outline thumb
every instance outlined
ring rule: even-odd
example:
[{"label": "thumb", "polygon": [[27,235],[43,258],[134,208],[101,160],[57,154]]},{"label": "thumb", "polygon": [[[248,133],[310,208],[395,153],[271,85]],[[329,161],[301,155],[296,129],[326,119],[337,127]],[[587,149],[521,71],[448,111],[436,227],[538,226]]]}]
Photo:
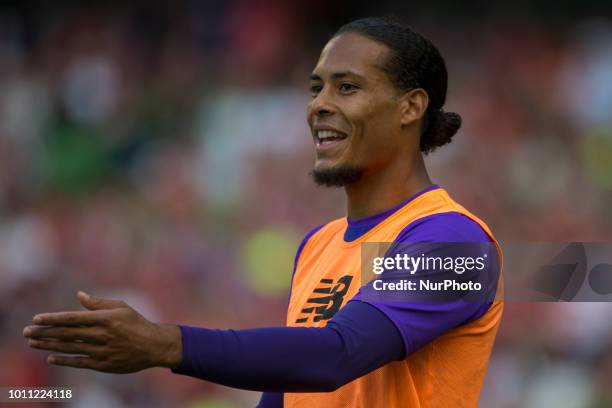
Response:
[{"label": "thumb", "polygon": [[119,300],[107,299],[100,298],[92,296],[82,291],[78,291],[77,296],[80,302],[86,309],[91,310],[114,309],[118,308],[127,307],[127,304],[123,301]]}]

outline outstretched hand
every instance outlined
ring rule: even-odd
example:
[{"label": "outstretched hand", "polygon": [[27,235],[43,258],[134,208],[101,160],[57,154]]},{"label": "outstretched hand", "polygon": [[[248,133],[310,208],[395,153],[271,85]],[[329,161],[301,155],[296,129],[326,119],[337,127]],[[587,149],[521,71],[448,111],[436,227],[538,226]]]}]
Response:
[{"label": "outstretched hand", "polygon": [[51,364],[95,370],[112,373],[130,373],[157,366],[175,368],[180,365],[182,358],[182,342],[180,329],[173,325],[161,325],[150,322],[123,301],[98,298],[79,291],[77,296],[80,302],[87,310],[37,314],[33,319],[34,325],[25,327],[23,334],[29,341],[29,347],[60,353],[48,355],[47,361]]}]

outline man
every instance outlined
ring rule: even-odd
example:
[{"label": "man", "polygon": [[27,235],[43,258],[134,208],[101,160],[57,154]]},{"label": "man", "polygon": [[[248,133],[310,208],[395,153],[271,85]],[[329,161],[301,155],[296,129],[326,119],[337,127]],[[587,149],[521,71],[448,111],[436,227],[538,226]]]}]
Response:
[{"label": "man", "polygon": [[[487,226],[429,180],[422,155],[450,142],[462,122],[457,114],[442,111],[446,96],[447,74],[444,61],[432,43],[403,25],[382,19],[368,18],[344,25],[325,46],[311,77],[312,100],[308,107],[308,121],[317,150],[313,174],[317,184],[344,187],[347,195],[347,216],[316,228],[305,237],[296,255],[286,327],[239,330],[217,330],[150,323],[122,301],[98,299],[79,292],[79,300],[88,310],[37,315],[24,331],[32,347],[59,352],[48,357],[49,363],[116,373],[133,372],[157,366],[233,387],[264,391],[260,407],[475,407],[502,312],[502,302],[493,299],[498,287],[499,247]],[[458,253],[451,243],[490,243],[484,256],[479,245],[461,249],[460,259],[483,256],[493,261],[477,273],[461,273],[462,278],[480,280],[487,295],[468,301],[458,290],[443,298],[427,299],[427,291],[402,293],[399,298],[374,292],[377,283],[362,276],[361,251],[365,243],[394,243],[385,254],[449,260]],[[378,284],[416,281],[419,274],[402,272],[397,266],[379,276]],[[449,276],[438,267],[429,276],[445,282]]]}]

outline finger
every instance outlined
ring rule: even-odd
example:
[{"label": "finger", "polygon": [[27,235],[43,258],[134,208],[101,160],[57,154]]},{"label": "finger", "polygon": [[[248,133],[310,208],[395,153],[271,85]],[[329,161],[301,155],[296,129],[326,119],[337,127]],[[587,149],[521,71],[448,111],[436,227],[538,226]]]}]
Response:
[{"label": "finger", "polygon": [[90,357],[82,356],[73,356],[57,355],[53,354],[47,358],[47,362],[54,365],[65,366],[77,368],[91,369],[99,371],[103,371],[104,365],[101,361],[96,360]]},{"label": "finger", "polygon": [[65,341],[76,341],[81,340],[89,343],[100,344],[106,344],[107,339],[103,330],[96,327],[68,327],[46,326],[27,326],[23,331],[24,337],[35,339],[50,338]]},{"label": "finger", "polygon": [[33,348],[43,350],[52,351],[70,354],[79,354],[94,357],[99,357],[102,351],[101,347],[85,343],[80,343],[57,341],[43,340],[29,339],[28,345]]},{"label": "finger", "polygon": [[103,311],[66,311],[68,312],[45,313],[34,316],[33,323],[37,325],[58,326],[90,326],[103,325],[107,323],[108,315]]},{"label": "finger", "polygon": [[83,306],[89,310],[98,310],[109,309],[124,308],[129,306],[123,301],[119,300],[107,299],[91,296],[85,292],[79,291],[77,295],[80,302]]}]

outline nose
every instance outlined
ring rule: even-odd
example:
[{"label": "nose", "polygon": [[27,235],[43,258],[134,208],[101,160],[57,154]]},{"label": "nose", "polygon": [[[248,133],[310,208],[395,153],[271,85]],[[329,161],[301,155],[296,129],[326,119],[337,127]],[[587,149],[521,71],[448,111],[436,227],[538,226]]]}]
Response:
[{"label": "nose", "polygon": [[335,113],[336,109],[331,97],[324,87],[317,95],[309,104],[309,110],[310,116],[322,117],[331,115]]}]

